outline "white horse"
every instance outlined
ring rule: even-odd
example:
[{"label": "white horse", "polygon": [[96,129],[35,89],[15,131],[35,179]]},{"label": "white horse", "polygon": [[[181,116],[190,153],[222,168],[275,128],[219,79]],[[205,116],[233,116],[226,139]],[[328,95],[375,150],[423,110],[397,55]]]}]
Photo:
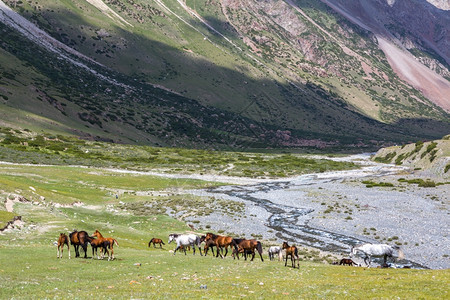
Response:
[{"label": "white horse", "polygon": [[168,243],[170,244],[174,239],[177,244],[177,246],[174,252],[174,256],[176,252],[182,245],[186,256],[186,247],[190,245],[193,249],[193,253],[195,256],[195,251],[196,251],[195,247],[196,245],[199,249],[201,257],[202,256],[201,247],[200,249],[201,241],[200,237],[194,234],[170,234],[169,237]]},{"label": "white horse", "polygon": [[269,259],[272,260],[274,259],[276,253],[278,256],[280,262],[282,259],[282,248],[279,246],[271,246],[268,250]]},{"label": "white horse", "polygon": [[393,258],[393,254],[394,250],[398,250],[398,259],[403,259],[404,255],[403,251],[397,246],[392,246],[385,244],[375,244],[367,243],[358,246],[352,247],[351,250],[350,256],[355,255],[359,252],[364,253],[364,261],[368,267],[370,267],[371,261],[371,257],[374,256],[384,257],[384,265],[386,265],[387,257]]}]

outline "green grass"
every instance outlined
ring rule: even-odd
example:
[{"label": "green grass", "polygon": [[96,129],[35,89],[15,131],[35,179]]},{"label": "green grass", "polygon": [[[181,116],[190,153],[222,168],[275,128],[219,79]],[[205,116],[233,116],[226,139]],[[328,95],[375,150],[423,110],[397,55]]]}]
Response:
[{"label": "green grass", "polygon": [[28,131],[13,130],[8,128],[3,128],[0,135],[0,160],[19,162],[43,163],[63,165],[72,164],[105,167],[115,167],[146,171],[157,169],[164,172],[202,173],[217,174],[233,176],[260,177],[268,177],[272,178],[293,176],[308,173],[318,173],[327,171],[357,168],[356,164],[345,162],[338,162],[327,159],[316,159],[304,155],[290,154],[271,154],[182,149],[183,148],[168,148],[144,146],[123,145],[103,142],[90,142],[60,135],[44,134],[33,134]]}]

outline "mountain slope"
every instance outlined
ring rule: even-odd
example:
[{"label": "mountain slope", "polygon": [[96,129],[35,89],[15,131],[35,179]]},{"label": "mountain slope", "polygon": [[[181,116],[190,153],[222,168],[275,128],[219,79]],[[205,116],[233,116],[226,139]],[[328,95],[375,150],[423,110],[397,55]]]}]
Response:
[{"label": "mountain slope", "polygon": [[[1,79],[0,95],[3,126],[33,127],[115,141],[201,147],[252,147],[275,146],[352,147],[356,145],[372,147],[380,143],[432,138],[446,134],[449,129],[449,115],[395,75],[370,33],[355,26],[332,12],[330,8],[314,1],[155,1],[46,1],[28,2],[4,1],[33,24],[27,27],[27,37],[39,37],[30,43],[16,29],[24,26],[22,21],[11,22],[3,13],[0,39]],[[45,33],[29,29],[34,25],[42,29]]]}]

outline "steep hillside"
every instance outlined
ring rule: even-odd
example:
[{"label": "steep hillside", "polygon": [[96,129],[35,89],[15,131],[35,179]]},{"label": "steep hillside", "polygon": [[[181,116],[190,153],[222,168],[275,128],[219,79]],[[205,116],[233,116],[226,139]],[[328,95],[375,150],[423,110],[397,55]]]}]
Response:
[{"label": "steep hillside", "polygon": [[374,33],[380,48],[385,54],[393,70],[404,80],[422,92],[432,101],[450,112],[450,84],[449,80],[450,76],[449,70],[450,56],[450,13],[437,9],[424,0],[397,0],[391,1],[377,0],[344,1],[338,0],[325,1],[335,10],[353,22]]},{"label": "steep hillside", "polygon": [[446,178],[450,178],[450,134],[442,139],[426,142],[419,141],[414,144],[409,144],[401,146],[396,146],[380,149],[373,158],[375,161],[387,163],[393,163],[410,167],[421,173],[429,175],[438,175]]},{"label": "steep hillside", "polygon": [[323,3],[315,1],[188,0],[126,1],[65,1],[42,0],[38,1],[0,1],[0,31],[0,103],[1,125],[73,134],[90,138],[158,145],[200,147],[307,147],[324,148],[377,147],[381,144],[434,138],[447,134],[450,130],[448,113],[425,97],[422,93],[400,79],[392,69],[371,32],[349,22]]}]

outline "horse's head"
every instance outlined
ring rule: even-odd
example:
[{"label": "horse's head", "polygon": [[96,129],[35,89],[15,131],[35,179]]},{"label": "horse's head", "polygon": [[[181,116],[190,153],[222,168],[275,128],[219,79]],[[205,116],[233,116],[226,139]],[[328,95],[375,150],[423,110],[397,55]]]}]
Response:
[{"label": "horse's head", "polygon": [[99,238],[101,237],[101,235],[97,229],[93,234],[94,237]]},{"label": "horse's head", "polygon": [[206,232],[205,241],[207,241],[214,238],[215,235],[212,233],[208,232],[207,234]]},{"label": "horse's head", "polygon": [[178,234],[171,234],[170,233],[168,242],[169,244],[174,240],[175,240],[176,237],[178,237]]},{"label": "horse's head", "polygon": [[286,249],[290,247],[289,246],[287,242],[285,242],[287,241],[283,242],[282,247],[282,249]]},{"label": "horse's head", "polygon": [[204,235],[203,234],[200,238],[200,242],[202,242],[206,241],[206,236]]}]

